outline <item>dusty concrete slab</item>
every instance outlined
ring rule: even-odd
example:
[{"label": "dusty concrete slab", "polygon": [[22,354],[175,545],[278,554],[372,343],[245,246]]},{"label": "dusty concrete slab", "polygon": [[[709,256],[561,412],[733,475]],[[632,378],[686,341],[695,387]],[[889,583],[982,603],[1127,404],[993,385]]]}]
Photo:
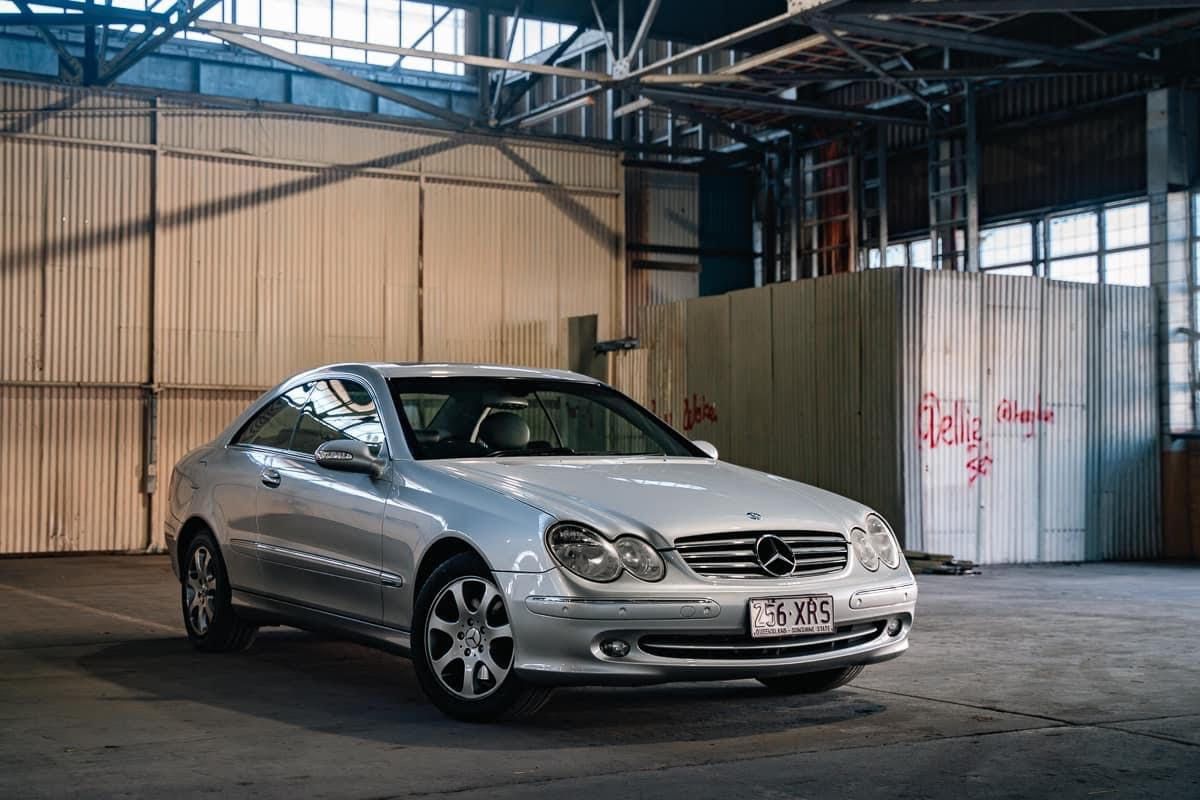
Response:
[{"label": "dusty concrete slab", "polygon": [[397,797],[464,793],[469,797],[798,797],[847,796],[1005,797],[1119,791],[1122,796],[1196,796],[1200,757],[1195,734],[1200,708],[1191,631],[1199,604],[1196,568],[1129,565],[989,570],[985,577],[925,577],[913,651],[901,659],[867,670],[855,685],[819,698],[778,698],[750,682],[560,691],[538,719],[521,725],[471,726],[444,719],[423,700],[408,662],[376,651],[287,629],[271,629],[246,653],[218,657],[192,651],[177,622],[177,587],[164,560],[155,556],[0,560],[0,797],[120,796]]}]

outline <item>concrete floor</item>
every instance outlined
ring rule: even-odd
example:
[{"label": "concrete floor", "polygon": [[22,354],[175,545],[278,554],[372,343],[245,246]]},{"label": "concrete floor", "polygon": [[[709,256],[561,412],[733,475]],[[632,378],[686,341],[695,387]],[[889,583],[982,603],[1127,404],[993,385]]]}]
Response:
[{"label": "concrete floor", "polygon": [[817,698],[778,698],[749,681],[644,688],[562,690],[536,720],[519,725],[474,727],[445,719],[423,700],[408,662],[382,653],[285,629],[267,630],[249,652],[230,656],[201,655],[189,648],[177,619],[177,588],[162,557],[83,557],[0,561],[0,797],[132,796],[321,797],[591,798],[960,797],[1200,797],[1200,566],[1102,565],[989,569],[979,577],[923,577],[913,648],[899,660],[869,668],[852,686]]}]

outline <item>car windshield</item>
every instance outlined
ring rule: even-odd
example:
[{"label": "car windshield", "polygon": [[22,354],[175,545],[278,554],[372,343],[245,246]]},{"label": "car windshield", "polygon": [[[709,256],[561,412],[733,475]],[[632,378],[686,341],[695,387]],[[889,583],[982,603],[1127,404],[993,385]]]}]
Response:
[{"label": "car windshield", "polygon": [[603,385],[568,381],[516,378],[447,377],[391,379],[391,394],[406,424],[408,440],[415,459],[451,459],[510,456],[632,456],[641,455],[703,457],[689,441],[623,395]]}]

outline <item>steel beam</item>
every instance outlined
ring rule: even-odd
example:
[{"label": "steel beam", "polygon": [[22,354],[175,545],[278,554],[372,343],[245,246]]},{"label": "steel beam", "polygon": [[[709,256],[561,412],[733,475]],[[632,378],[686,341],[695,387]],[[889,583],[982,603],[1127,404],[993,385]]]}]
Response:
[{"label": "steel beam", "polygon": [[[78,82],[84,75],[83,65],[65,47],[43,23],[33,22],[32,24],[46,43],[54,50],[60,59],[60,63],[64,65],[74,81]],[[12,0],[21,12],[22,17],[32,18],[34,13],[26,0]]]},{"label": "steel beam", "polygon": [[835,23],[836,27],[855,34],[908,43],[983,53],[1018,59],[1023,58],[1054,63],[1074,64],[1097,69],[1122,70],[1157,73],[1161,71],[1159,65],[1137,59],[1095,54],[1077,49],[1062,48],[973,33],[954,31],[925,26],[858,17],[838,17]]},{"label": "steel beam", "polygon": [[884,14],[906,16],[969,14],[1005,14],[1113,11],[1193,8],[1197,6],[1196,0],[934,0],[863,0],[845,7],[822,11],[832,16],[850,16]]},{"label": "steel beam", "polygon": [[110,61],[101,67],[98,82],[105,85],[109,84],[143,58],[182,30],[221,0],[199,0],[185,10],[178,11],[174,22],[164,25],[160,30],[149,26]]},{"label": "steel beam", "polygon": [[456,54],[391,46],[324,36],[199,20],[192,24],[191,29],[215,35],[221,33],[249,36],[261,36],[286,40],[349,48],[458,63],[470,66],[524,73],[537,73],[597,82],[610,80],[610,76],[604,73],[553,66],[534,62],[518,62],[472,54]]},{"label": "steel beam", "polygon": [[614,77],[620,78],[629,73],[632,62],[636,58],[648,35],[651,26],[658,12],[662,0],[650,0],[638,28],[628,49],[624,51],[622,56],[615,64],[613,70]]},{"label": "steel beam", "polygon": [[[114,24],[158,26],[166,24],[167,16],[158,13],[98,5],[88,6],[64,3],[63,7],[69,6],[87,9],[82,13],[66,13],[32,12],[28,14],[20,13],[0,13],[0,26],[41,25],[48,27],[71,27],[109,25]],[[39,2],[35,4],[41,6],[45,3]]]},{"label": "steel beam", "polygon": [[928,107],[930,103],[917,93],[911,90],[890,74],[863,55],[823,20],[814,18],[809,20],[809,24],[824,35],[854,60],[878,77],[878,79],[887,84],[904,96],[909,97],[924,107]]},{"label": "steel beam", "polygon": [[[434,34],[436,28],[456,9],[453,7],[447,7],[440,16],[437,17],[426,31],[412,43],[411,47],[415,48],[419,46],[425,39]],[[398,72],[402,67],[402,63],[405,57],[401,55],[393,64],[388,67],[388,72],[393,73]]]},{"label": "steel beam", "polygon": [[830,119],[854,122],[887,123],[891,124],[925,126],[926,120],[913,117],[868,112],[824,104],[807,103],[739,92],[719,91],[681,91],[672,89],[648,88],[643,90],[643,94],[656,102],[675,101],[686,103],[737,109],[761,111],[799,118]]},{"label": "steel beam", "polygon": [[[544,73],[532,73],[521,79],[520,83],[513,86],[501,109],[494,114],[498,118],[503,118],[507,116],[518,101],[543,79]],[[555,48],[542,63],[546,65],[552,65],[582,36],[586,29],[583,25],[578,25],[572,34],[558,44]]]},{"label": "steel beam", "polygon": [[474,127],[474,121],[465,116],[400,91],[357,76],[317,60],[285,51],[242,35],[218,30],[210,30],[211,35],[231,45],[272,58],[300,69],[355,88],[417,110],[463,129]]},{"label": "steel beam", "polygon": [[717,129],[731,138],[756,151],[767,152],[772,149],[758,139],[733,125],[713,115],[698,109],[692,105],[678,100],[659,99],[657,103],[681,115]]},{"label": "steel beam", "polygon": [[[517,28],[521,23],[521,13],[525,0],[517,0],[510,22],[510,28],[506,44],[504,56],[506,61],[511,61]],[[507,77],[507,68],[501,68],[498,77],[493,98],[489,110],[489,121],[491,125],[496,125],[497,112],[504,83]]]}]

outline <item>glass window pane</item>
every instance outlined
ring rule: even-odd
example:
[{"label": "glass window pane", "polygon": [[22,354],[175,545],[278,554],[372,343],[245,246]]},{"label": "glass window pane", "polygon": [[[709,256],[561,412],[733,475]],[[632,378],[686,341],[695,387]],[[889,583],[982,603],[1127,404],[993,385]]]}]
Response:
[{"label": "glass window pane", "polygon": [[[367,0],[370,4],[367,20],[367,42],[396,47],[400,45],[400,8],[398,0]],[[383,66],[390,66],[396,62],[398,57],[394,54],[373,52],[367,52],[367,63]]]},{"label": "glass window pane", "polygon": [[236,0],[236,24],[256,27],[260,27],[260,0]]},{"label": "glass window pane", "polygon": [[1049,225],[1050,255],[1053,258],[1081,253],[1094,252],[1098,250],[1098,222],[1096,214],[1088,212],[1052,218]]},{"label": "glass window pane", "polygon": [[880,249],[872,247],[868,251],[868,255],[867,259],[868,265],[868,269],[875,269],[881,267]]},{"label": "glass window pane", "polygon": [[1149,244],[1149,202],[1143,202],[1136,204],[1110,208],[1105,211],[1105,249],[1114,249]]},{"label": "glass window pane", "polygon": [[[333,0],[333,36],[337,38],[356,41],[366,41],[366,17],[364,0]],[[342,60],[362,62],[364,58],[364,51],[352,48],[333,47],[333,58]]]},{"label": "glass window pane", "polygon": [[[400,20],[401,46],[425,50],[433,50],[433,37],[425,35],[429,30],[434,19],[434,6],[424,3],[410,2],[406,1],[401,3]],[[425,71],[433,71],[433,62],[429,59],[408,57],[403,60],[402,65],[405,69]]]},{"label": "glass window pane", "polygon": [[[436,27],[431,38],[433,43],[432,49],[441,52],[458,54],[458,29],[462,11],[453,11]],[[445,74],[460,74],[462,65],[455,62],[443,61],[434,61],[434,71]],[[446,9],[434,9],[440,18]]]},{"label": "glass window pane", "polygon": [[1111,284],[1134,286],[1150,286],[1150,266],[1149,249],[1138,249],[1123,252],[1107,254],[1105,258],[1105,282]]},{"label": "glass window pane", "polygon": [[1099,279],[1098,264],[1098,256],[1093,255],[1081,257],[1051,261],[1049,267],[1049,277],[1057,280],[1084,283],[1098,283]]},{"label": "glass window pane", "polygon": [[901,267],[906,266],[907,250],[905,244],[897,244],[895,245],[889,245],[885,255],[884,266],[889,267]]},{"label": "glass window pane", "polygon": [[349,439],[365,442],[374,454],[378,454],[384,441],[383,428],[373,398],[363,386],[354,381],[331,379],[316,382],[297,424],[290,449],[304,453],[314,453],[322,443],[343,439]]},{"label": "glass window pane", "polygon": [[[331,36],[330,0],[298,0],[297,32],[321,36]],[[302,42],[297,44],[299,54],[328,58],[331,54],[330,46]]]},{"label": "glass window pane", "polygon": [[986,274],[993,275],[1010,275],[1033,276],[1033,268],[1030,263],[1025,265],[1014,265],[992,268],[986,270]]},{"label": "glass window pane", "polygon": [[[269,29],[285,31],[295,31],[295,14],[296,8],[294,0],[261,0],[262,27]],[[289,52],[295,52],[296,42],[289,40],[267,37],[263,37],[262,42]]]},{"label": "glass window pane", "polygon": [[931,269],[932,265],[931,244],[930,239],[921,239],[911,243],[910,248],[910,257],[909,264],[913,267],[923,269]]},{"label": "glass window pane", "polygon": [[1032,249],[1033,245],[1032,226],[1029,222],[1016,224],[982,230],[980,234],[980,265],[984,269],[1004,265],[1029,263],[1032,259]]},{"label": "glass window pane", "polygon": [[293,388],[275,399],[255,415],[234,438],[234,443],[288,449],[296,422],[300,414],[300,410],[309,394],[313,384],[308,383]]}]

